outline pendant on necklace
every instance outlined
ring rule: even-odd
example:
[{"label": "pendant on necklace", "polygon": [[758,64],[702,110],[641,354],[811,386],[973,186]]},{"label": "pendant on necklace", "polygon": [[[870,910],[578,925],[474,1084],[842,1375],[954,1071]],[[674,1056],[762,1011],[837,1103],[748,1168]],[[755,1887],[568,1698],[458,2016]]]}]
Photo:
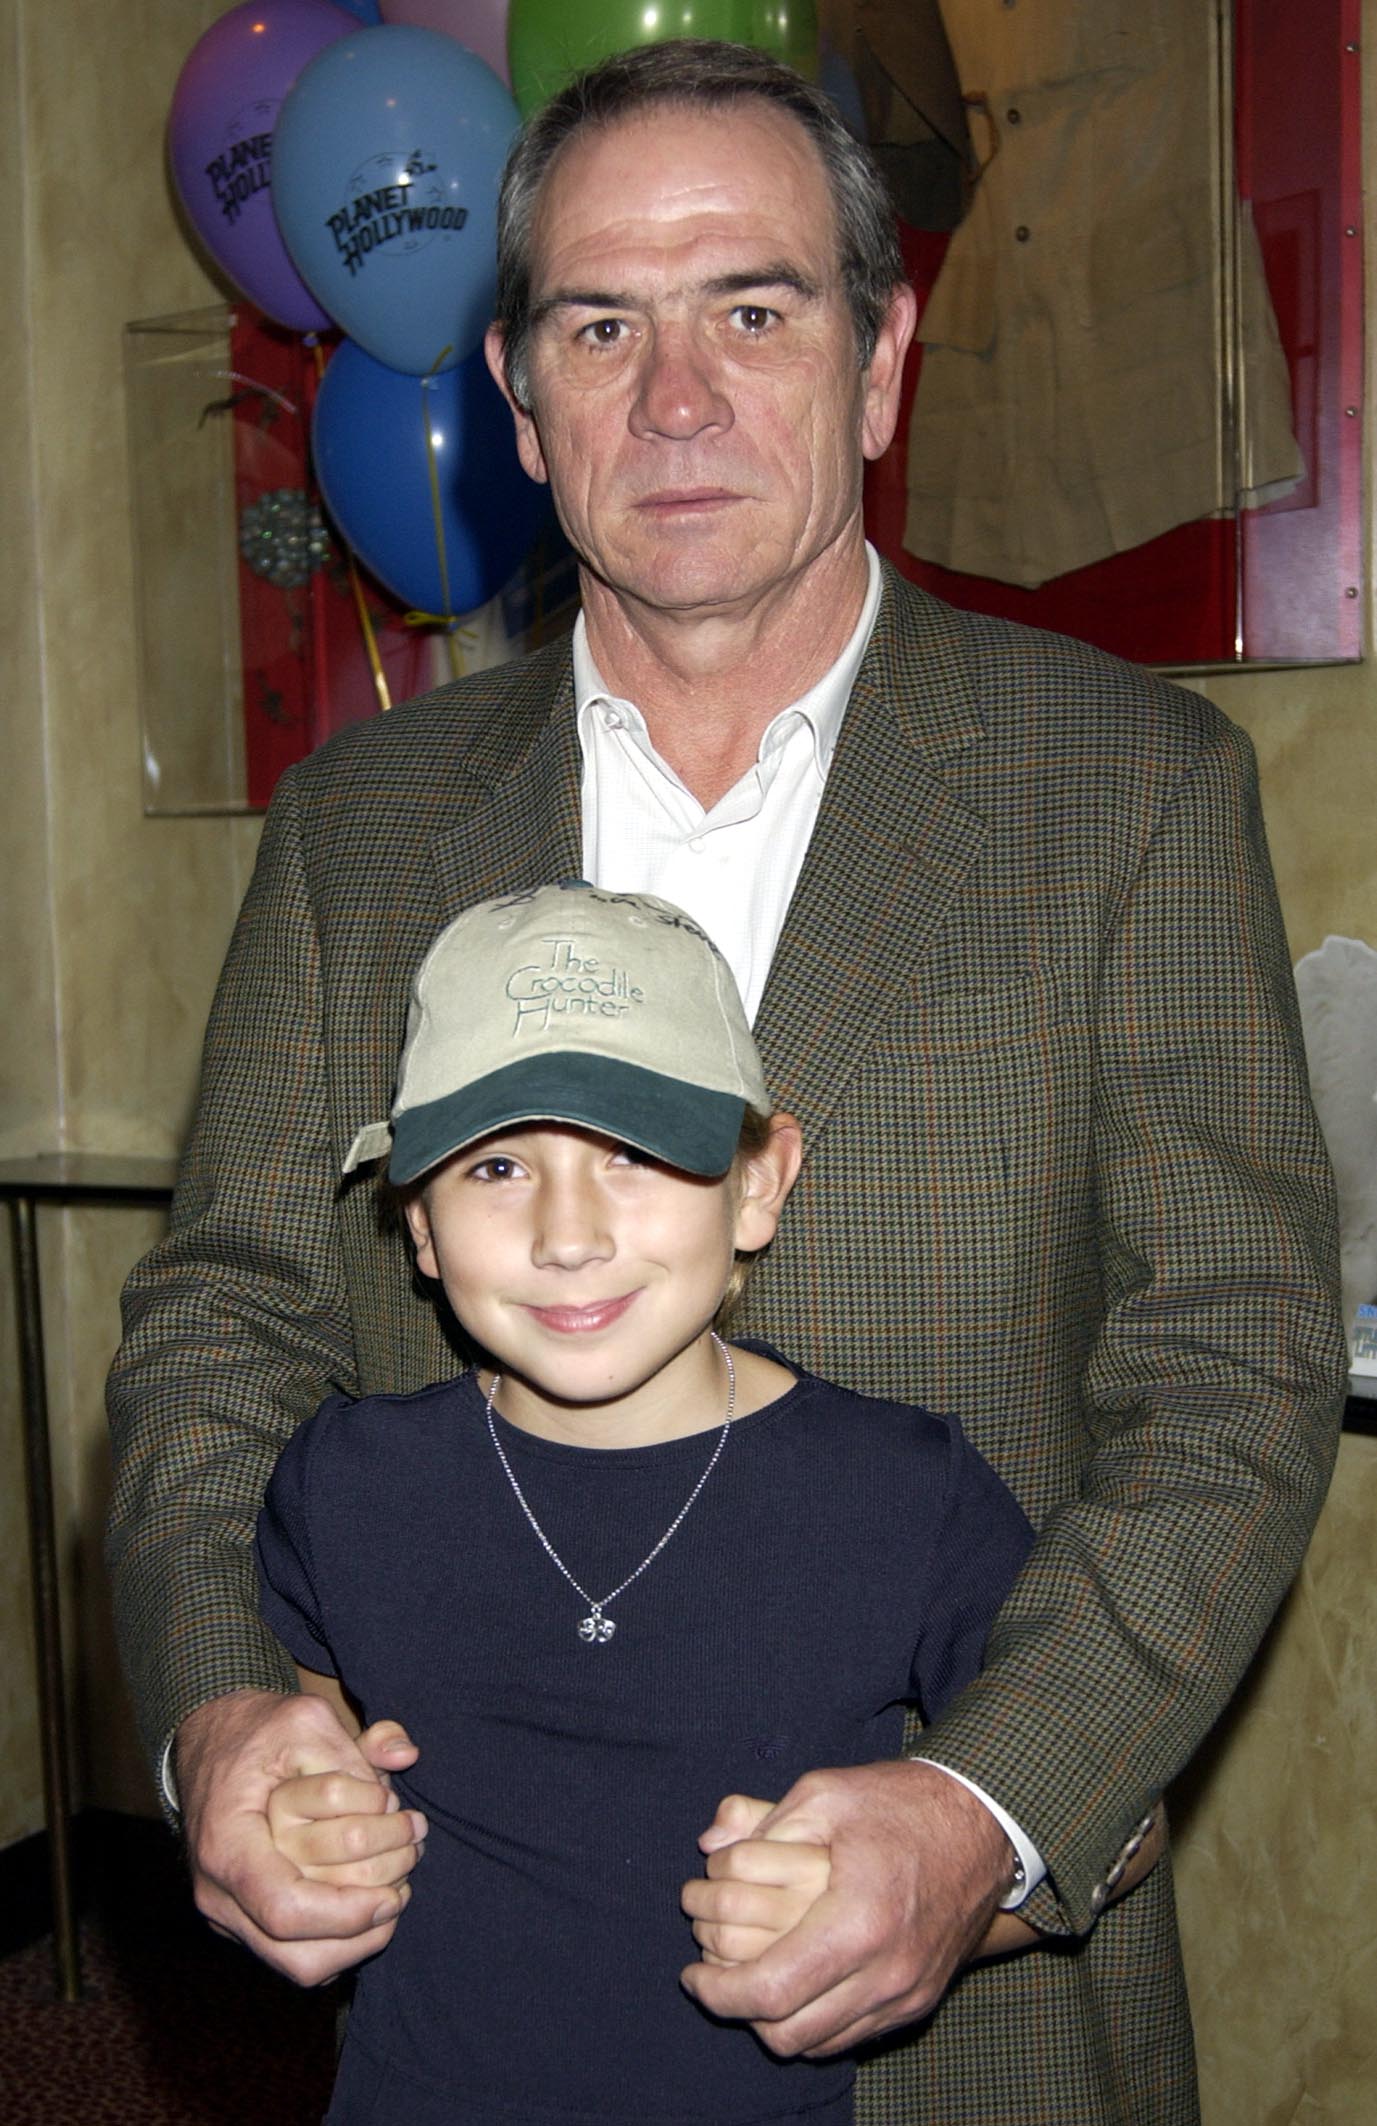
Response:
[{"label": "pendant on necklace", "polygon": [[610,1640],[616,1629],[614,1621],[602,1615],[600,1609],[595,1607],[593,1613],[585,1617],[578,1626],[579,1635],[585,1643],[605,1643]]}]

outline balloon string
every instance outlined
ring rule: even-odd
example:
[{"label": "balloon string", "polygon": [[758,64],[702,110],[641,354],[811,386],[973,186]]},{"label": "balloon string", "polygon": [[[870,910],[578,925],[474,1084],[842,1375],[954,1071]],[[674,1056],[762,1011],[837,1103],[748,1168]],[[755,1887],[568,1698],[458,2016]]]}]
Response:
[{"label": "balloon string", "polygon": [[346,546],[346,555],[351,588],[381,712],[388,712],[393,705],[377,642],[372,620],[368,611],[353,551]]},{"label": "balloon string", "polygon": [[[351,591],[381,713],[389,711],[393,705],[371,616],[368,611],[353,549],[341,532]],[[317,339],[310,338],[316,368],[317,384],[323,376],[326,367],[324,351]]]},{"label": "balloon string", "polygon": [[[326,690],[329,666],[327,623],[327,575],[323,568],[314,568],[309,575],[305,592],[306,611],[310,622],[310,662],[307,678],[309,697],[309,727],[314,743],[323,719],[321,711]],[[316,368],[304,367],[298,371],[300,406],[276,392],[269,393],[289,414],[301,416],[308,441],[308,487],[310,483],[309,460],[309,435],[320,378],[318,342],[308,334],[304,344],[316,354]],[[235,382],[252,383],[232,371],[228,373]]]},{"label": "balloon string", "polygon": [[459,649],[461,643],[471,649],[476,648],[478,641],[477,628],[457,625],[449,616],[413,609],[403,615],[403,623],[406,627],[443,629],[452,677],[458,679],[465,675]]},{"label": "balloon string", "polygon": [[422,381],[422,407],[428,474],[443,613],[437,620],[446,629],[445,639],[452,675],[456,680],[464,675],[456,639],[447,566],[447,558],[437,456],[432,423],[425,388],[452,352],[452,346],[446,345],[435,359],[430,371]]},{"label": "balloon string", "polygon": [[470,645],[476,644],[478,637],[476,628],[458,624],[451,616],[414,609],[406,612],[401,618],[405,626],[419,628],[427,627],[442,628],[458,640]]}]

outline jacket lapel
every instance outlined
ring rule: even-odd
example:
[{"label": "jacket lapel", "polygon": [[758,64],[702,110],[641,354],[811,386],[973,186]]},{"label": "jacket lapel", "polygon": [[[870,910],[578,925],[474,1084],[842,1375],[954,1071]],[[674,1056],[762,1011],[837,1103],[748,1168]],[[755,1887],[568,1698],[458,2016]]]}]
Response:
[{"label": "jacket lapel", "polygon": [[526,695],[515,697],[484,745],[466,759],[464,787],[457,794],[448,825],[431,843],[438,901],[436,928],[468,905],[518,889],[580,875],[582,866],[579,753],[568,645],[561,659],[552,666],[543,662]]},{"label": "jacket lapel", "polygon": [[[986,839],[986,825],[943,781],[943,764],[984,739],[984,729],[951,614],[887,573],[887,585],[876,627],[852,693],[816,825],[778,946],[755,1029],[773,1094],[799,1117],[808,1143],[815,1140],[884,1022],[884,1001],[900,995],[934,938]],[[532,660],[529,686],[509,700],[485,741],[467,754],[446,827],[431,843],[437,898],[435,928],[474,901],[581,873],[580,761],[570,661],[566,645],[560,655]]]},{"label": "jacket lapel", "polygon": [[901,997],[986,841],[986,824],[943,782],[943,763],[983,740],[984,730],[958,637],[947,610],[903,586],[887,572],[886,595],[844,719],[815,828],[777,949],[755,1029],[773,1095],[800,1118],[806,1145],[815,1141],[885,1020],[887,1004]]}]

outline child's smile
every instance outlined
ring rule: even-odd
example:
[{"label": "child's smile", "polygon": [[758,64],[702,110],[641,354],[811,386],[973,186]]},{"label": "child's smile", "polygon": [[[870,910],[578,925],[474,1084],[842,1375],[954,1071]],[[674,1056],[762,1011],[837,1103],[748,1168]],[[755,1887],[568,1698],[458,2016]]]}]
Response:
[{"label": "child's smile", "polygon": [[541,1326],[556,1333],[572,1335],[589,1334],[609,1327],[616,1323],[637,1298],[637,1292],[631,1291],[619,1297],[579,1305],[565,1304],[532,1306],[529,1310]]}]

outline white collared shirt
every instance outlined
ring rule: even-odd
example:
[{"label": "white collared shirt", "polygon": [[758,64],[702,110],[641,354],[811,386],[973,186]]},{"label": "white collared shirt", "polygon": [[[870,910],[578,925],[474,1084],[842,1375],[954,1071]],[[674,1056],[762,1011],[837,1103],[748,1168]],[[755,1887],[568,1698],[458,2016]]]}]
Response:
[{"label": "white collared shirt", "polygon": [[867,646],[881,598],[878,556],[867,546],[869,581],[860,617],[841,655],[811,690],[774,716],[762,736],[754,766],[707,811],[655,751],[639,708],[608,692],[589,651],[583,617],[577,619],[573,639],[574,686],[582,760],[583,876],[604,889],[650,892],[687,910],[712,937],[732,968],[750,1021],[754,1019],[814,825],[850,692]]}]

